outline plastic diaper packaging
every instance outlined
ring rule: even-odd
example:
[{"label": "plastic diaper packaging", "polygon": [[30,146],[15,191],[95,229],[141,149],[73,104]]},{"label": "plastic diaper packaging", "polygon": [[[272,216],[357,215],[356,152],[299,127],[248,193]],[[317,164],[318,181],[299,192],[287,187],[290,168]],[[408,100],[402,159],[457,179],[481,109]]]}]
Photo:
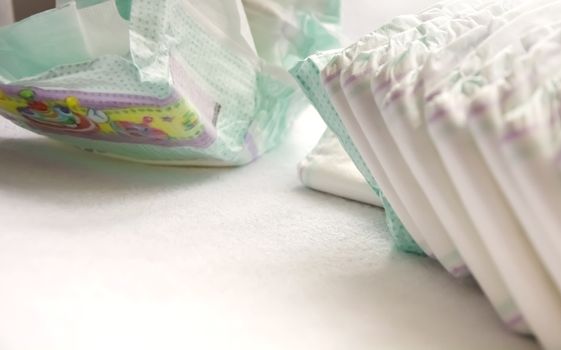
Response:
[{"label": "plastic diaper packaging", "polygon": [[[0,113],[17,124],[38,133],[94,153],[146,163],[181,165],[239,165],[248,163],[276,145],[286,132],[303,103],[298,86],[286,70],[273,59],[268,63],[258,56],[252,30],[242,1],[212,0],[208,1],[166,0],[156,2],[148,0],[122,1],[59,1],[59,8],[42,13],[0,30]],[[299,35],[316,48],[329,48],[337,41],[326,31],[320,33],[321,21],[327,17],[310,15],[308,21],[298,22],[291,29],[291,37]],[[336,22],[338,2],[330,1],[329,22]],[[305,23],[311,26],[312,19],[316,35],[298,26]],[[303,57],[309,52],[292,49],[291,55]],[[298,18],[304,18],[307,8],[299,5]],[[316,1],[303,1],[315,5]]]}]

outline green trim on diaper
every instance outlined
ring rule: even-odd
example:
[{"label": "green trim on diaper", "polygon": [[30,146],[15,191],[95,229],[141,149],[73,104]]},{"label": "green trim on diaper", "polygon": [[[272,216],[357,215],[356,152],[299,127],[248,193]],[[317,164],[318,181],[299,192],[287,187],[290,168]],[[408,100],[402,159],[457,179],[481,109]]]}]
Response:
[{"label": "green trim on diaper", "polygon": [[371,174],[343,125],[338,114],[331,103],[327,94],[321,82],[321,71],[339,51],[329,51],[314,55],[301,62],[290,71],[297,80],[307,96],[318,111],[328,126],[338,137],[343,147],[375,193],[382,198],[386,214],[386,221],[391,235],[398,249],[408,252],[417,254],[424,255],[423,251],[412,238],[391,206],[384,196],[375,180]]},{"label": "green trim on diaper", "polygon": [[[215,32],[213,27],[190,12],[182,0],[134,0],[130,17],[130,53],[124,56],[113,54],[90,57],[74,6],[65,6],[39,15],[0,30],[0,51],[13,52],[9,60],[0,59],[0,115],[32,131],[88,151],[117,158],[157,164],[242,165],[251,162],[277,145],[288,132],[293,121],[303,108],[304,96],[289,75],[281,68],[264,64],[252,53],[247,53]],[[69,50],[43,50],[44,34],[65,33],[64,37],[52,35],[61,46],[48,41],[50,46]],[[130,10],[130,0],[119,0],[120,10]],[[84,0],[79,3],[86,7],[102,0]],[[331,47],[317,43],[316,49]]]}]

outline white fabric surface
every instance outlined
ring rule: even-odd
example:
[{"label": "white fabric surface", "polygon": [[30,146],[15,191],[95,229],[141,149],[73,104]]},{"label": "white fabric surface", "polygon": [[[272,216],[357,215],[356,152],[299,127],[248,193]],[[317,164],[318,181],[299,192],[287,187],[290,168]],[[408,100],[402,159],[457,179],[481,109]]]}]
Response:
[{"label": "white fabric surface", "polygon": [[510,334],[501,325],[485,298],[472,283],[455,281],[433,261],[392,251],[381,209],[303,189],[294,173],[294,165],[313,145],[323,127],[312,111],[298,123],[290,140],[258,162],[245,168],[217,170],[151,167],[95,157],[64,147],[0,121],[0,217],[3,227],[0,233],[0,344],[1,350],[50,349],[340,349],[535,349],[533,341]]},{"label": "white fabric surface", "polygon": [[318,143],[314,148],[298,165],[298,174],[301,181],[307,187],[323,192],[365,203],[381,207],[383,203],[377,194],[371,189],[366,181],[344,149],[337,137],[329,128],[323,135]]},{"label": "white fabric surface", "polygon": [[[478,288],[470,281],[456,281],[431,260],[393,251],[381,209],[304,189],[293,171],[296,164],[314,146],[324,128],[316,113],[309,109],[285,144],[250,166],[238,169],[197,169],[152,167],[100,158],[70,149],[0,121],[0,350],[133,349],[307,349],[511,349],[538,349],[533,341],[507,332]],[[430,1],[416,1],[405,10],[406,1],[383,2],[388,12],[368,0],[346,0],[347,18],[356,18],[367,10],[386,19],[400,12],[414,12]],[[359,33],[357,21],[350,21],[354,37]],[[378,18],[362,23],[369,28],[379,24]]]}]

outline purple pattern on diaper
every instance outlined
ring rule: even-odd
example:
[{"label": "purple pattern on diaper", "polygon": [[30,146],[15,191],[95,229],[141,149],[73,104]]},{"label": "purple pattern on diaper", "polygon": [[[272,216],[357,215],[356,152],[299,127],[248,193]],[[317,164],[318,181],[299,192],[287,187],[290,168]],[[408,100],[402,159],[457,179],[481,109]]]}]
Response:
[{"label": "purple pattern on diaper", "polygon": [[252,135],[248,132],[245,138],[245,146],[246,148],[250,153],[253,161],[259,157],[259,151]]},{"label": "purple pattern on diaper", "polygon": [[[27,105],[18,108],[19,117],[10,116],[9,120],[16,121],[20,125],[45,135],[60,135],[109,142],[170,147],[180,147],[187,146],[199,148],[207,148],[217,140],[216,124],[222,108],[194,83],[191,74],[172,59],[171,72],[176,84],[167,98],[119,93],[107,93],[70,90],[50,90],[34,87],[0,84],[0,90],[8,96],[19,98]],[[135,119],[108,117],[121,114],[132,113],[138,115]],[[67,99],[72,99],[80,108],[71,109]],[[167,127],[154,125],[158,121],[165,123],[174,123]],[[26,99],[18,97],[22,91],[27,91]],[[139,122],[138,114],[144,115]],[[164,114],[169,110],[169,115]]]},{"label": "purple pattern on diaper", "polygon": [[[164,131],[153,126],[152,122],[157,119],[151,116],[150,110],[161,108],[165,108],[181,101],[178,95],[174,94],[167,99],[157,99],[141,96],[95,93],[76,91],[47,90],[36,88],[32,89],[34,95],[33,100],[46,108],[45,112],[54,117],[54,110],[63,108],[68,115],[66,122],[71,124],[66,126],[55,119],[50,120],[42,117],[40,113],[27,107],[20,112],[21,117],[10,116],[11,122],[19,120],[18,125],[24,126],[40,134],[69,136],[93,140],[120,143],[144,145],[154,145],[166,147],[180,147],[187,146],[199,148],[208,148],[216,139],[216,131],[213,126],[201,128],[201,132],[194,137],[176,138],[171,137]],[[95,114],[104,113],[110,114],[121,109],[142,110],[146,109],[146,115],[141,123],[124,120],[108,120],[113,131],[109,133],[100,132],[98,124],[87,116],[73,112],[63,104],[59,107],[46,101],[64,101],[70,96],[80,101],[80,106]],[[0,85],[0,89],[8,95],[17,96],[24,87]],[[40,117],[37,119],[28,117],[26,113],[32,113]],[[196,124],[186,124],[186,127],[196,127]],[[170,121],[180,116],[169,116]]]},{"label": "purple pattern on diaper", "polygon": [[488,111],[488,105],[484,103],[480,102],[478,102],[471,105],[468,112],[468,118],[477,119],[483,117],[484,113]]},{"label": "purple pattern on diaper", "polygon": [[513,329],[517,328],[517,326],[521,324],[525,321],[523,316],[520,314],[516,314],[516,315],[506,322],[507,327],[511,329]]},{"label": "purple pattern on diaper", "polygon": [[413,92],[417,93],[418,92],[422,89],[424,88],[424,83],[425,85],[424,78],[420,78],[415,85],[413,89]]},{"label": "purple pattern on diaper", "polygon": [[401,73],[392,77],[388,77],[382,80],[382,82],[378,83],[374,82],[375,86],[373,90],[374,94],[377,95],[388,93],[392,83],[395,82],[397,83],[401,81],[405,76],[405,74]]},{"label": "purple pattern on diaper", "polygon": [[441,107],[437,107],[431,114],[428,120],[428,123],[433,124],[431,123],[435,123],[447,117],[447,110]]},{"label": "purple pattern on diaper", "polygon": [[[180,97],[175,91],[168,97],[163,99],[147,96],[127,94],[89,92],[72,90],[48,90],[34,87],[32,88],[36,95],[35,99],[42,100],[63,100],[69,96],[77,97],[82,104],[91,108],[100,109],[126,108],[137,107],[161,107],[173,104],[180,101]],[[26,86],[6,85],[0,84],[0,89],[8,94],[16,96],[23,89],[27,88]]]},{"label": "purple pattern on diaper", "polygon": [[457,278],[463,277],[469,275],[469,270],[467,266],[465,265],[459,265],[461,266],[454,267],[450,272],[452,275],[453,276]]},{"label": "purple pattern on diaper", "polygon": [[391,80],[390,79],[386,79],[379,83],[375,83],[375,86],[373,90],[375,95],[377,95],[384,92],[384,91],[388,91],[389,88],[391,84]]},{"label": "purple pattern on diaper", "polygon": [[324,81],[325,83],[329,83],[336,78],[340,76],[341,72],[341,70],[339,69],[334,72],[324,77]]},{"label": "purple pattern on diaper", "polygon": [[437,90],[426,96],[425,100],[428,102],[430,102],[440,94],[441,94],[441,90]]},{"label": "purple pattern on diaper", "polygon": [[558,150],[557,153],[554,158],[554,162],[557,166],[561,165],[561,150]]},{"label": "purple pattern on diaper", "polygon": [[529,134],[534,128],[529,126],[524,129],[521,129],[511,130],[507,132],[502,136],[501,141],[507,143],[507,142],[511,142],[523,137]]},{"label": "purple pattern on diaper", "polygon": [[345,87],[353,83],[360,78],[365,76],[366,74],[366,72],[364,72],[360,74],[352,74],[344,80],[343,85]]},{"label": "purple pattern on diaper", "polygon": [[398,100],[405,96],[405,92],[403,89],[400,89],[393,91],[390,96],[388,104],[389,103],[393,103]]}]

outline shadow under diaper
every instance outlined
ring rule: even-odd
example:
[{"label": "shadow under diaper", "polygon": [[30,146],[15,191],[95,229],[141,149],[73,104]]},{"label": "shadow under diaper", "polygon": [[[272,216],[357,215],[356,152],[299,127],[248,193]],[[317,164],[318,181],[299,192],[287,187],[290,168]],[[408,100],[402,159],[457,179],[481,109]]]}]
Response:
[{"label": "shadow under diaper", "polygon": [[187,190],[204,182],[211,182],[236,169],[228,168],[201,168],[154,166],[111,159],[86,153],[44,138],[14,139],[0,138],[0,200],[7,198],[9,193],[17,192],[18,196],[26,195],[41,201],[48,201],[57,197],[64,196],[66,200],[83,202],[94,197],[96,202],[103,201],[121,201],[125,198],[138,200],[147,199],[153,195],[162,191]]}]

